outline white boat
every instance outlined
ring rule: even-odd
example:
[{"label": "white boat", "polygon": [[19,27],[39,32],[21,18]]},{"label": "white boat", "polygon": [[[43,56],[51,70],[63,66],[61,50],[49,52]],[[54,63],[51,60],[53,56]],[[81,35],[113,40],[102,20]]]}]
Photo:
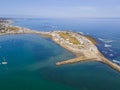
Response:
[{"label": "white boat", "polygon": [[1,64],[5,64],[4,65],[9,63],[5,60],[5,57],[4,60]]}]

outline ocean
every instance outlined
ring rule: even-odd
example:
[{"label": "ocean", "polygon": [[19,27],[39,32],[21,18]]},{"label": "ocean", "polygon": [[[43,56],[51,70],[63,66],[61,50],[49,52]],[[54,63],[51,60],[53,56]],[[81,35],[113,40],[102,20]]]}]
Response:
[{"label": "ocean", "polygon": [[[60,66],[56,66],[55,63],[59,61],[70,59],[75,57],[72,53],[68,51],[56,44],[51,40],[49,38],[45,38],[39,35],[31,34],[20,34],[22,35],[16,34],[18,35],[6,35],[0,36],[0,62],[2,62],[4,57],[7,60],[8,64],[6,65],[0,65],[0,90],[120,90],[120,72],[118,72],[112,69],[106,65],[101,63],[95,62],[85,62],[67,65]],[[105,56],[111,60],[116,61],[117,64],[120,64],[120,19],[109,19],[104,18],[96,19],[62,19],[37,18],[21,19],[17,18],[19,19],[13,19],[14,21],[13,25],[21,26],[22,27],[26,27],[35,30],[47,31],[60,30],[67,30],[76,32],[80,32],[86,35],[89,35],[95,38],[98,43],[97,47],[104,55]]]}]

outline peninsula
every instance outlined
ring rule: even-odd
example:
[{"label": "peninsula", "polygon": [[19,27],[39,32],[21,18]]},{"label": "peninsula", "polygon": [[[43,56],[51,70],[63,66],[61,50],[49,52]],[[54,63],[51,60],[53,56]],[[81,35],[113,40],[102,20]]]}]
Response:
[{"label": "peninsula", "polygon": [[55,31],[45,32],[33,30],[27,28],[23,28],[18,26],[14,26],[9,23],[12,21],[8,21],[4,20],[2,21],[0,21],[0,35],[15,34],[37,34],[49,37],[50,38],[56,43],[60,45],[62,47],[68,50],[74,54],[76,55],[76,57],[72,59],[59,62],[56,63],[56,65],[60,65],[76,63],[80,62],[89,61],[93,61],[97,62],[96,61],[107,65],[111,67],[111,68],[120,72],[120,66],[117,64],[111,61],[104,57],[100,51],[98,49],[95,44],[97,43],[91,38],[91,37],[83,35],[83,34],[75,32],[65,31]]}]

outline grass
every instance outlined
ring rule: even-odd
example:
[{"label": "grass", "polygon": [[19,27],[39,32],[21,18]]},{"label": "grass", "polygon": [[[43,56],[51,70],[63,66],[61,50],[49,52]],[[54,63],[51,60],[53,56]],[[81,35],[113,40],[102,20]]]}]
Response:
[{"label": "grass", "polygon": [[19,30],[19,28],[15,27],[9,27],[10,30],[15,31],[15,32]]},{"label": "grass", "polygon": [[67,33],[61,32],[59,32],[60,37],[65,39],[66,41],[68,39],[70,43],[72,43],[78,45],[81,43],[74,37],[68,33],[66,32]]},{"label": "grass", "polygon": [[86,35],[85,37],[89,40],[95,45],[99,44],[98,43],[93,37],[89,36]]}]

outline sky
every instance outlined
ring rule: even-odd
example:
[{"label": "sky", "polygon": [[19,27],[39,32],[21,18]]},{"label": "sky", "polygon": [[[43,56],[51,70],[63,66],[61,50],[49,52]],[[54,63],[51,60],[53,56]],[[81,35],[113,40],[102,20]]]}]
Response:
[{"label": "sky", "polygon": [[120,17],[120,0],[0,0],[0,16],[14,16],[33,17],[56,18],[73,18],[88,17],[97,18],[95,17],[108,18],[116,18]]}]

